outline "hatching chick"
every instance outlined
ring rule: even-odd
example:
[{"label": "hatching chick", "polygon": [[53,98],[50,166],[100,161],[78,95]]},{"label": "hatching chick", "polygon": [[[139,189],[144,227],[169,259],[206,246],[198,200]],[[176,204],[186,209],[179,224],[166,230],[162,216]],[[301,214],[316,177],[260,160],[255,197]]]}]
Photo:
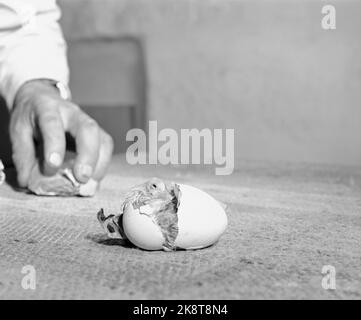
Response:
[{"label": "hatching chick", "polygon": [[138,209],[142,206],[152,203],[154,205],[158,201],[167,201],[171,200],[171,196],[168,189],[163,181],[157,178],[153,178],[148,181],[140,185],[133,187],[131,191],[127,194],[125,199],[124,204],[131,202],[134,208]]},{"label": "hatching chick", "polygon": [[148,181],[138,186],[134,187],[126,197],[122,207],[122,213],[119,215],[105,217],[102,209],[98,214],[98,219],[104,229],[111,238],[124,238],[125,234],[121,225],[122,218],[121,216],[128,205],[132,205],[133,208],[139,210],[139,214],[144,214],[150,217],[156,225],[160,228],[165,240],[163,245],[166,250],[172,250],[174,246],[174,242],[178,233],[178,218],[177,213],[179,205],[180,195],[180,191],[179,186],[173,183],[168,185],[158,178],[153,178]]}]

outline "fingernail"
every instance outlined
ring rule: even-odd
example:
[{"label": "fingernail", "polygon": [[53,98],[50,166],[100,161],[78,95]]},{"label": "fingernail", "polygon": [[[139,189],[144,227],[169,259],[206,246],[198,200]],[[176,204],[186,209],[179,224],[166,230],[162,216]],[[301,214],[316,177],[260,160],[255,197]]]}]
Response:
[{"label": "fingernail", "polygon": [[57,167],[61,165],[62,163],[62,159],[59,153],[55,152],[51,153],[48,160],[49,164],[50,164],[55,167]]},{"label": "fingernail", "polygon": [[80,165],[79,167],[81,175],[85,178],[90,178],[92,175],[92,171],[93,173],[92,167],[88,165]]}]

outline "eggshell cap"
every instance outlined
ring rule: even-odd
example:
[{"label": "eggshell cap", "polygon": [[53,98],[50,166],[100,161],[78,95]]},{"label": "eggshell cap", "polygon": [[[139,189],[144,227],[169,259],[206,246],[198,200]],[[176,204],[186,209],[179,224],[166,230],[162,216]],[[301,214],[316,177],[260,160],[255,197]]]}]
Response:
[{"label": "eggshell cap", "polygon": [[196,249],[206,247],[212,245],[218,240],[225,230],[227,226],[227,217],[225,212],[220,203],[207,193],[197,188],[187,185],[180,185],[181,196],[180,201],[180,205],[178,209],[178,228],[179,232],[175,242],[175,246],[185,249]]},{"label": "eggshell cap", "polygon": [[138,209],[134,209],[132,205],[128,204],[124,211],[123,216],[123,225],[124,231],[129,241],[140,248],[147,250],[158,250],[162,249],[162,245],[164,240],[160,227],[156,225],[150,217],[145,214],[140,213]]}]

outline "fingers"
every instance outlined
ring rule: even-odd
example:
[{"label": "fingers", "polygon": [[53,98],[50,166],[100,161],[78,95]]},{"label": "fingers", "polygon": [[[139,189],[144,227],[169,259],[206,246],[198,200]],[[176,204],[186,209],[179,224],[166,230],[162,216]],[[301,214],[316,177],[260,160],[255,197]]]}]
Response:
[{"label": "fingers", "polygon": [[61,117],[57,107],[52,103],[37,106],[38,111],[36,116],[39,128],[42,136],[44,147],[44,170],[53,175],[57,170],[63,163],[66,147],[65,133]]},{"label": "fingers", "polygon": [[100,130],[100,141],[101,141],[98,161],[96,165],[93,177],[95,180],[100,181],[105,175],[108,167],[111,160],[114,147],[114,145],[112,137],[101,129]]},{"label": "fingers", "polygon": [[33,131],[30,123],[23,119],[19,118],[19,114],[13,114],[10,125],[10,136],[12,144],[13,159],[17,172],[17,176],[18,182],[21,187],[27,187],[27,186],[31,171],[35,163],[35,148],[33,138]]},{"label": "fingers", "polygon": [[91,178],[100,181],[105,175],[112,156],[114,143],[112,137],[99,127],[96,121],[94,120],[80,109],[76,106],[71,110],[63,111],[64,122],[68,130],[75,139],[77,156],[75,160],[74,169],[73,169],[75,177],[80,183],[86,183]]},{"label": "fingers", "polygon": [[75,139],[76,145],[76,150],[77,154],[73,170],[75,178],[82,183],[86,183],[93,175],[98,161],[101,142],[100,129],[96,121],[80,110],[76,114],[76,116],[71,123],[69,130]]},{"label": "fingers", "polygon": [[21,186],[26,187],[33,167],[37,160],[34,143],[34,137],[41,136],[44,160],[43,165],[45,173],[55,174],[62,165],[65,157],[66,145],[65,132],[69,132],[75,139],[77,155],[74,164],[73,172],[76,179],[81,183],[85,183],[91,178],[98,180],[103,178],[110,161],[113,149],[113,142],[111,137],[101,129],[95,121],[80,109],[77,105],[59,98],[55,92],[53,87],[46,83],[34,81],[23,85],[17,94],[15,105],[11,116],[10,133],[12,142],[14,162],[18,172],[18,179]]}]

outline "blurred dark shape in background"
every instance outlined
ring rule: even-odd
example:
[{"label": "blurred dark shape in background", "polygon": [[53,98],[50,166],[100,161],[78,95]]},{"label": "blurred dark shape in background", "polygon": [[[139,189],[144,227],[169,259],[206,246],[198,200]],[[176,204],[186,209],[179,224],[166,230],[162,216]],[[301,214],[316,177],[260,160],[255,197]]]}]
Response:
[{"label": "blurred dark shape in background", "polygon": [[113,137],[115,144],[115,153],[125,152],[128,145],[125,138],[127,131],[133,128],[145,129],[146,113],[146,81],[143,51],[140,42],[133,38],[104,38],[98,37],[93,39],[83,39],[68,43],[68,53],[70,72],[70,86],[73,96],[73,100],[78,104],[104,128]]},{"label": "blurred dark shape in background", "polygon": [[8,131],[9,121],[9,112],[4,99],[0,96],[0,158],[3,162],[5,166],[8,166],[12,164],[11,155],[11,148],[10,139]]}]

